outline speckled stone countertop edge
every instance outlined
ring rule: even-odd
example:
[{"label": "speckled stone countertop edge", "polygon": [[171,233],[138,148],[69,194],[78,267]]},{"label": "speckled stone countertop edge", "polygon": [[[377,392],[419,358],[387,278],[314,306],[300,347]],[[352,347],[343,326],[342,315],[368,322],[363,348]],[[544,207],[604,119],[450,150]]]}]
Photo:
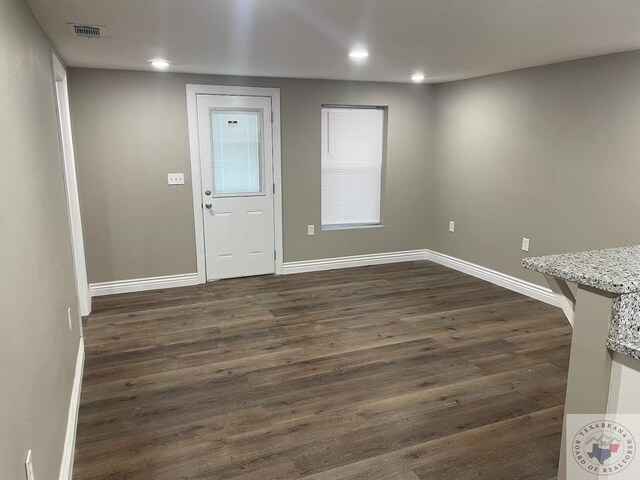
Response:
[{"label": "speckled stone countertop edge", "polygon": [[640,360],[640,245],[633,246],[527,258],[522,260],[523,267],[543,274],[600,290],[614,295],[609,323],[609,334],[606,345],[610,350]]},{"label": "speckled stone countertop edge", "polygon": [[575,283],[581,284],[614,294],[626,294],[640,291],[640,245],[613,248],[525,258],[522,261],[522,266],[527,269]]},{"label": "speckled stone countertop edge", "polygon": [[607,348],[612,351],[631,357],[637,360],[640,360],[640,341],[632,342],[620,342],[609,338],[607,341]]},{"label": "speckled stone countertop edge", "polygon": [[613,298],[609,324],[609,331],[607,343],[607,347],[616,352],[624,354],[636,359],[640,359],[640,292],[617,295]]}]

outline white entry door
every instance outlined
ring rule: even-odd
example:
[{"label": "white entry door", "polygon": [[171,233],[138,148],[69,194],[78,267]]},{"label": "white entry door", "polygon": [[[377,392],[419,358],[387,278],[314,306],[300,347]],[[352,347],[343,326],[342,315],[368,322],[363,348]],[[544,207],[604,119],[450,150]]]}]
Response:
[{"label": "white entry door", "polygon": [[275,259],[274,196],[271,112],[271,97],[216,95],[197,95],[197,101],[200,157],[201,162],[206,274],[207,280],[268,274],[275,273]]}]

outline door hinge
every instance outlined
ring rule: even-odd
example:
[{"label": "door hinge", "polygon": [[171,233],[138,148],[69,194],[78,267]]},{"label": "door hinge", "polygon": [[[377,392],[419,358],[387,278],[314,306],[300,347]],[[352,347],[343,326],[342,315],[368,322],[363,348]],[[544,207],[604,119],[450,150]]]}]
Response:
[{"label": "door hinge", "polygon": [[274,112],[272,109],[271,114],[271,123],[274,123]]},{"label": "door hinge", "polygon": [[276,192],[276,186],[274,182],[272,186],[273,187],[272,190],[273,194],[277,193]]},{"label": "door hinge", "polygon": [[278,259],[277,258],[277,251],[274,250],[274,260]]}]

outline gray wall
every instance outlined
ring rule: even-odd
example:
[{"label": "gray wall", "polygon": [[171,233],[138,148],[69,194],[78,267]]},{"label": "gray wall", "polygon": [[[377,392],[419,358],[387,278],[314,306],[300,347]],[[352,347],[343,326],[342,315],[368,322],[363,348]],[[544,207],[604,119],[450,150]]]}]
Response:
[{"label": "gray wall", "polygon": [[[637,189],[640,184],[640,52],[631,52],[523,70],[436,86],[436,136],[434,162],[430,183],[428,248],[539,283],[543,282],[539,275],[523,271],[519,262],[523,256],[545,254],[640,243],[640,196]],[[529,255],[520,250],[522,236],[532,239]],[[447,233],[449,219],[456,222],[455,234]]]},{"label": "gray wall", "polygon": [[[523,70],[434,86],[279,79],[260,79],[81,69],[71,69],[70,88],[90,282],[97,282],[194,272],[195,260],[185,93],[186,83],[251,85],[281,88],[285,262],[426,247],[541,284],[541,278],[520,268],[522,256],[639,243],[640,223],[634,222],[640,201],[635,189],[640,171],[640,52],[631,52]],[[383,207],[384,228],[323,232],[317,227],[315,238],[306,236],[306,224],[320,225],[320,104],[389,104],[388,161]],[[183,187],[167,187],[166,172],[185,171],[188,183]],[[530,253],[521,252],[521,238],[531,238]],[[448,220],[456,220],[456,233],[448,234]]]},{"label": "gray wall", "polygon": [[[71,69],[70,74],[70,93],[89,277],[90,283],[195,272],[196,268],[185,87],[187,83],[276,87],[281,88],[284,260],[291,261],[423,248],[426,236],[427,168],[431,144],[432,100],[430,86],[263,78],[239,78],[163,73],[81,69]],[[320,107],[324,104],[389,105],[387,163],[383,208],[383,228],[321,232],[320,226]],[[170,172],[186,172],[186,185],[167,187],[166,174]],[[307,224],[316,224],[316,236],[307,237]]]},{"label": "gray wall", "polygon": [[0,271],[0,303],[2,307],[0,345],[0,479],[25,479],[24,461],[28,449],[32,449],[36,476],[40,480],[57,479],[61,460],[79,336],[79,325],[75,323],[73,333],[68,329],[67,306],[71,307],[74,318],[78,318],[63,178],[63,166],[59,150],[51,68],[51,48],[24,0],[0,0],[0,149],[3,169],[0,178],[0,251],[2,255]]}]

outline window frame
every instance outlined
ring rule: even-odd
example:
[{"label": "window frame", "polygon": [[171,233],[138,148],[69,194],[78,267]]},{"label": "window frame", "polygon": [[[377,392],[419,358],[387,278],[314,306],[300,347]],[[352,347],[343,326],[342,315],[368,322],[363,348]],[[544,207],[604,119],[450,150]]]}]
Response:
[{"label": "window frame", "polygon": [[[321,205],[320,225],[322,231],[351,230],[377,228],[385,228],[384,219],[385,215],[384,213],[387,160],[387,147],[388,127],[389,109],[388,105],[366,105],[344,104],[321,104],[321,114],[324,109],[366,110],[380,110],[383,116],[382,127],[382,145],[380,171],[379,222],[375,223],[355,223],[333,224],[322,224],[322,174],[321,177],[321,197],[320,201]],[[321,123],[321,138],[324,126]],[[321,148],[321,170],[322,168],[322,146]]]},{"label": "window frame", "polygon": [[263,124],[264,117],[262,109],[242,108],[217,107],[209,109],[209,132],[213,140],[213,115],[216,113],[235,113],[240,112],[244,114],[257,113],[258,119],[258,133],[259,143],[258,147],[259,161],[259,181],[260,191],[254,192],[218,193],[215,189],[215,162],[216,156],[212,140],[212,153],[211,151],[212,165],[211,174],[213,189],[212,198],[252,197],[261,196],[266,196],[265,173],[265,158],[263,136],[259,126]]}]

